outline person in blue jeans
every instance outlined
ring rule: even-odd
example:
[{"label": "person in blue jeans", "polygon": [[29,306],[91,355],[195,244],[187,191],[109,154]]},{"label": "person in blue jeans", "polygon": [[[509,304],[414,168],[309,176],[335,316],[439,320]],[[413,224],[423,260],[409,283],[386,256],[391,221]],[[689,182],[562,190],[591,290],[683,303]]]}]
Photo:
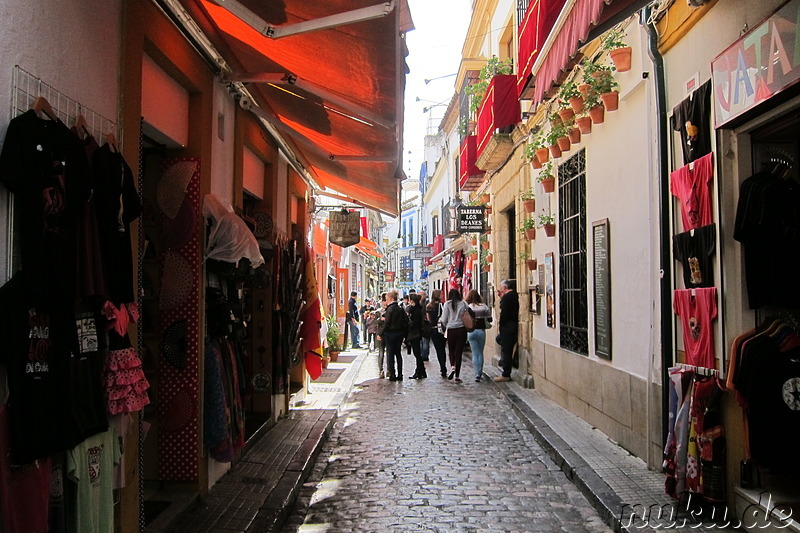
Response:
[{"label": "person in blue jeans", "polygon": [[403,356],[401,351],[402,343],[408,332],[408,320],[406,312],[397,305],[398,294],[396,290],[392,290],[387,293],[387,306],[382,318],[384,322],[384,326],[383,335],[386,346],[387,364],[389,376],[389,381],[402,381]]},{"label": "person in blue jeans", "polygon": [[357,293],[354,291],[350,293],[350,298],[348,302],[348,310],[346,314],[346,320],[349,327],[351,340],[353,349],[361,349],[359,335],[360,331],[358,325],[359,317],[359,313],[356,301],[356,297]]},{"label": "person in blue jeans", "polygon": [[471,348],[472,356],[472,361],[475,374],[475,381],[479,383],[482,379],[484,360],[484,350],[486,339],[486,331],[491,325],[491,312],[488,306],[484,304],[480,294],[475,290],[470,290],[465,301],[469,305],[469,310],[475,320],[475,326],[473,331],[467,333],[467,339]]}]

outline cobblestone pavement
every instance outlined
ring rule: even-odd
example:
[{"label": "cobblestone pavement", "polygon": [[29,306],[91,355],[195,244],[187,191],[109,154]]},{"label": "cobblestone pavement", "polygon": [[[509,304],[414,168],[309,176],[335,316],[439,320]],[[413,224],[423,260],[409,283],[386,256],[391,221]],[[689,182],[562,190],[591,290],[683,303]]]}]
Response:
[{"label": "cobblestone pavement", "polygon": [[[591,505],[543,451],[490,382],[473,383],[471,367],[462,372],[465,383],[459,384],[440,378],[436,361],[426,363],[430,379],[395,382],[377,379],[377,356],[371,354],[361,369],[357,382],[307,483],[302,487],[295,508],[284,526],[283,532],[339,531],[522,532],[610,532]],[[411,357],[405,357],[406,376],[414,371]]]}]

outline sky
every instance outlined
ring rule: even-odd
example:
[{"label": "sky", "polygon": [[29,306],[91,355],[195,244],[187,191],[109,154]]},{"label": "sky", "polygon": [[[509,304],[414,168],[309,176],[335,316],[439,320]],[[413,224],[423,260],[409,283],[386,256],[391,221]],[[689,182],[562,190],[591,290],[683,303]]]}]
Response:
[{"label": "sky", "polygon": [[[424,138],[430,120],[433,133],[437,129],[448,103],[454,92],[454,85],[461,57],[461,51],[471,15],[472,0],[407,0],[415,29],[407,33],[407,44],[410,52],[406,59],[410,70],[406,78],[403,144],[404,148],[403,169],[409,179],[418,179],[424,153]],[[433,106],[428,112],[424,112],[424,107]],[[424,79],[433,79],[426,86]]]}]

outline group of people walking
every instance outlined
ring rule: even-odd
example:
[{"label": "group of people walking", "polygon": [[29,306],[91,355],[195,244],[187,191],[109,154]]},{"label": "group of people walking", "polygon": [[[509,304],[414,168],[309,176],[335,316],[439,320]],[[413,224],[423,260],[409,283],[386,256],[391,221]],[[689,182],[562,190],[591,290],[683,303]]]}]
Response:
[{"label": "group of people walking", "polygon": [[[477,290],[470,290],[465,300],[457,289],[450,289],[446,301],[442,301],[442,290],[433,290],[429,301],[423,291],[409,293],[401,303],[397,289],[381,295],[380,303],[374,302],[366,318],[365,342],[370,350],[374,346],[378,353],[379,377],[394,381],[403,381],[403,347],[409,353],[413,353],[416,365],[414,372],[408,379],[427,379],[426,363],[433,345],[442,377],[462,384],[461,371],[464,348],[468,342],[471,349],[475,383],[482,380],[487,329],[492,327],[492,313]],[[514,347],[517,341],[518,325],[518,298],[513,280],[504,280],[500,285],[500,312],[498,341],[501,346],[501,365],[504,371],[495,381],[510,381]],[[351,311],[356,310],[354,293],[349,306]],[[358,343],[358,332],[352,339]]]}]

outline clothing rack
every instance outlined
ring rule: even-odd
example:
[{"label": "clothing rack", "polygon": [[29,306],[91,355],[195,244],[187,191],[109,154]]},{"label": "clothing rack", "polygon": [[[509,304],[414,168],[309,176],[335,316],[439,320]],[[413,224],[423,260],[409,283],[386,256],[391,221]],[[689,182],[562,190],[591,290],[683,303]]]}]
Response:
[{"label": "clothing rack", "polygon": [[702,376],[713,377],[720,378],[720,370],[704,367],[700,367],[683,363],[678,363],[672,368],[679,368],[684,370],[688,370],[692,371],[696,374]]},{"label": "clothing rack", "polygon": [[117,147],[121,149],[122,141],[122,133],[115,121],[111,120],[84,106],[79,102],[67,96],[52,86],[15,64],[13,75],[13,84],[11,108],[11,118],[18,116],[29,110],[37,97],[44,97],[50,105],[58,118],[70,128],[77,122],[79,117],[83,117],[84,126],[100,145],[106,142],[108,136],[115,140]]}]

